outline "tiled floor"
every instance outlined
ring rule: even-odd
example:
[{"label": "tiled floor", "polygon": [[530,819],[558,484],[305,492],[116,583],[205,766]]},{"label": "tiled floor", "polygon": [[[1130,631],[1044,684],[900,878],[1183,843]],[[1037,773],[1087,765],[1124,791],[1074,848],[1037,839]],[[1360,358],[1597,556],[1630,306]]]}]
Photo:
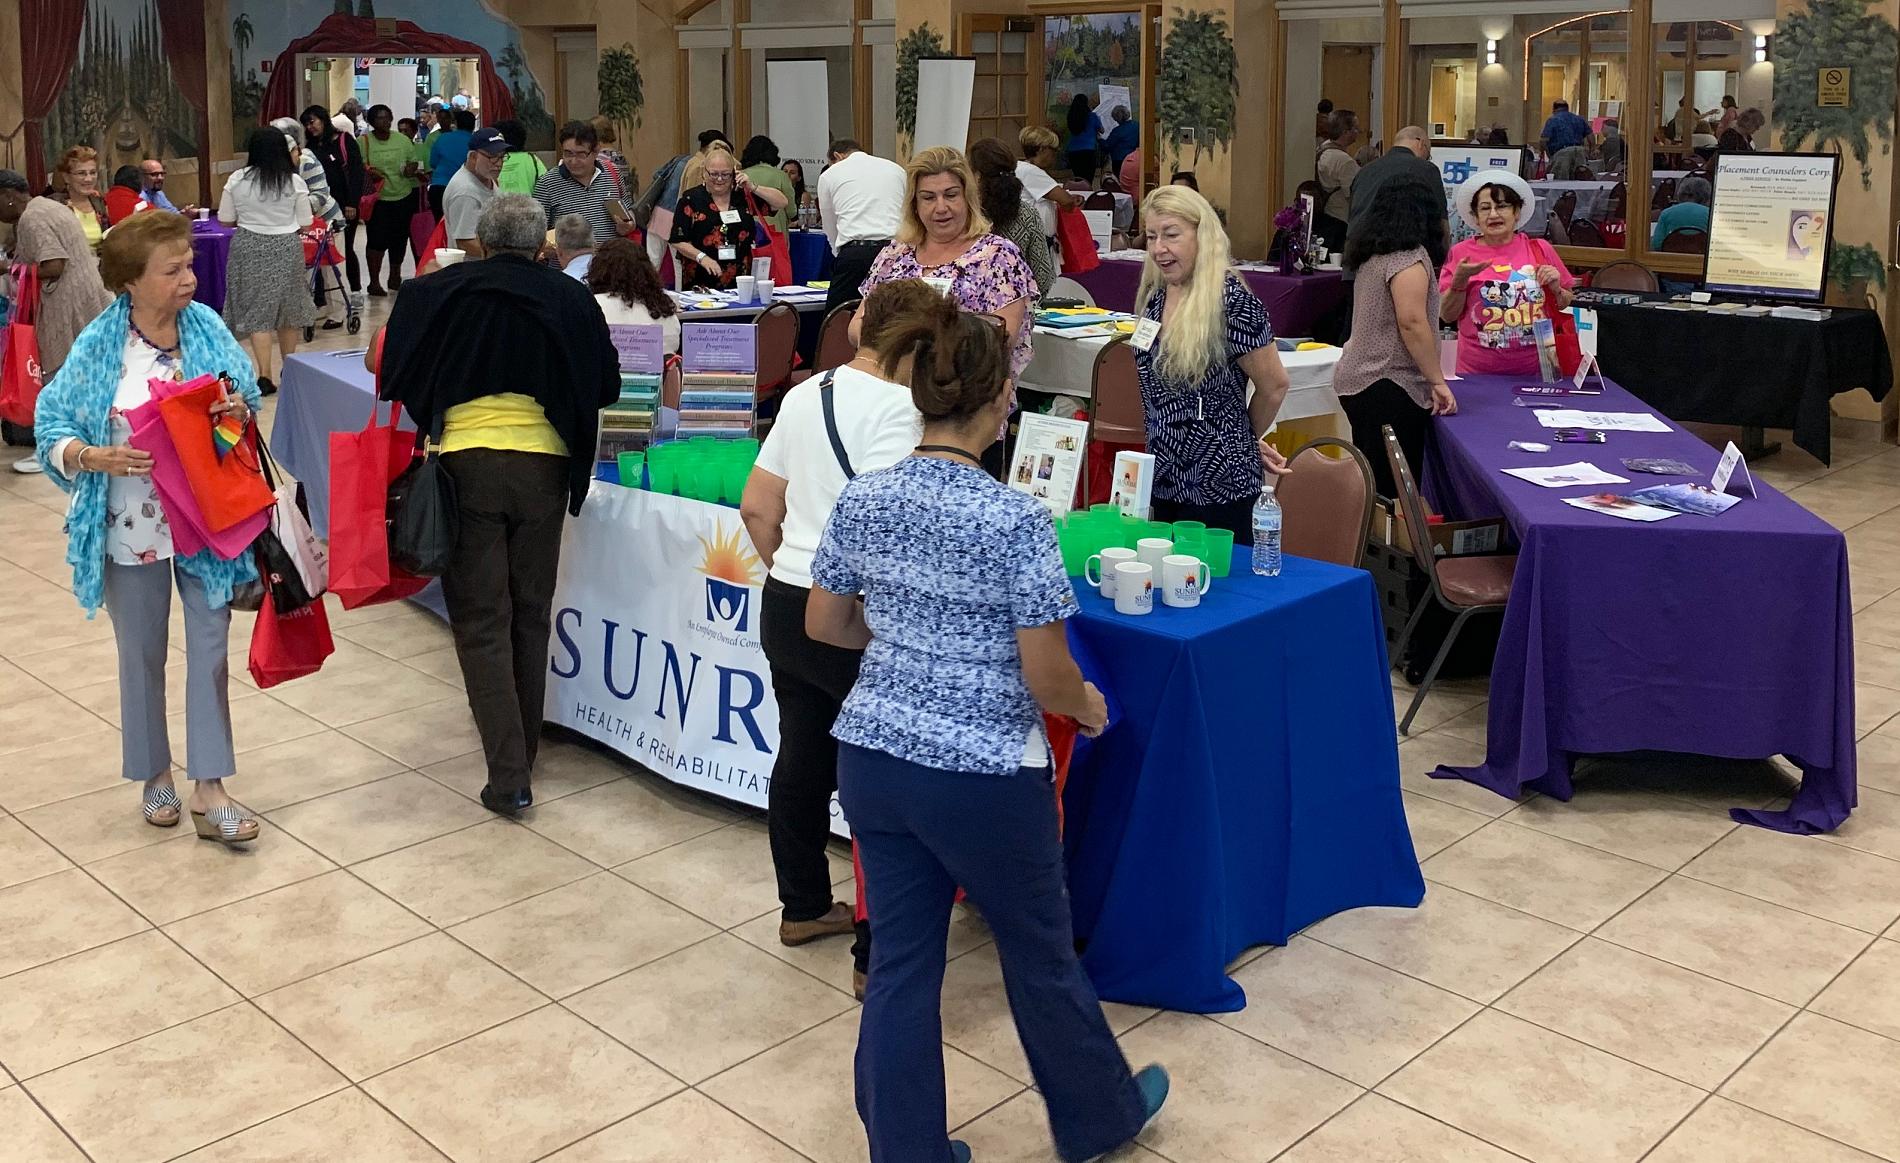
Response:
[{"label": "tiled floor", "polygon": [[[776,945],[767,837],[758,821],[569,743],[544,750],[534,814],[521,825],[492,818],[472,802],[482,772],[443,627],[404,606],[333,615],[340,649],[319,677],[260,694],[244,681],[245,619],[232,639],[239,797],[265,817],[261,843],[238,853],[144,826],[118,773],[114,658],[107,618],[85,622],[65,591],[57,495],[47,482],[0,473],[0,1156],[12,1163],[46,1160],[588,1161],[853,1163],[866,1157],[849,1081],[858,1016],[841,941],[791,951]],[[1798,1163],[1900,1158],[1900,717],[1900,557],[1900,451],[1845,437],[1832,470],[1790,454],[1758,471],[1849,531],[1858,617],[1863,803],[1837,835],[1802,839],[1729,825],[1724,807],[1779,799],[1790,784],[1773,765],[1593,763],[1573,804],[1508,801],[1419,774],[1440,761],[1478,758],[1484,685],[1450,683],[1402,747],[1407,807],[1431,889],[1422,909],[1344,913],[1235,967],[1251,1005],[1214,1018],[1110,1007],[1131,1060],[1167,1062],[1176,1080],[1170,1107],[1125,1159],[1191,1163],[1440,1163],[1505,1160]],[[1053,1159],[981,920],[959,918],[944,1005],[950,1115],[983,1163]]]}]

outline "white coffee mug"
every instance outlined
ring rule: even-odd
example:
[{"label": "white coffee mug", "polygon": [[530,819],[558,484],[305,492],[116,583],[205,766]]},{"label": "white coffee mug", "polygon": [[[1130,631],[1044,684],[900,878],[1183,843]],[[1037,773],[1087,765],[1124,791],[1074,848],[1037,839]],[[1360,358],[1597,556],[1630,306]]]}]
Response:
[{"label": "white coffee mug", "polygon": [[736,287],[737,301],[743,303],[750,303],[755,301],[757,285],[757,281],[752,275],[739,275],[736,279]]},{"label": "white coffee mug", "polygon": [[1156,577],[1160,577],[1164,558],[1173,552],[1173,543],[1171,539],[1149,537],[1139,539],[1137,543],[1137,559],[1148,566]]},{"label": "white coffee mug", "polygon": [[1116,597],[1115,572],[1119,564],[1136,562],[1136,551],[1122,547],[1109,547],[1089,557],[1085,563],[1084,578],[1090,585],[1098,588],[1105,599]]},{"label": "white coffee mug", "polygon": [[1115,608],[1118,613],[1130,615],[1145,615],[1153,610],[1153,582],[1154,572],[1149,565],[1138,562],[1124,562],[1115,567],[1116,579]]},{"label": "white coffee mug", "polygon": [[198,221],[208,221],[212,212],[209,208],[201,207],[196,210],[196,217]]},{"label": "white coffee mug", "polygon": [[467,252],[456,248],[442,247],[436,251],[435,261],[438,267],[444,267],[457,264],[465,260]]},{"label": "white coffee mug", "polygon": [[771,304],[774,300],[774,281],[769,279],[756,280],[757,301],[761,304]]},{"label": "white coffee mug", "polygon": [[1198,606],[1202,595],[1211,588],[1211,571],[1207,564],[1190,555],[1172,554],[1163,559],[1162,572],[1162,601],[1170,607],[1188,608]]}]

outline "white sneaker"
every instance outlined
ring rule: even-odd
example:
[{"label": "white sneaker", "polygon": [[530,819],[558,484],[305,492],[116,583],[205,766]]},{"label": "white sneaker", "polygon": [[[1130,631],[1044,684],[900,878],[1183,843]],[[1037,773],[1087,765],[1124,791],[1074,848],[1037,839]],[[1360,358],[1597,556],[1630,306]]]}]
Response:
[{"label": "white sneaker", "polygon": [[11,467],[15,474],[30,475],[43,473],[43,469],[36,457],[29,456],[13,463]]}]

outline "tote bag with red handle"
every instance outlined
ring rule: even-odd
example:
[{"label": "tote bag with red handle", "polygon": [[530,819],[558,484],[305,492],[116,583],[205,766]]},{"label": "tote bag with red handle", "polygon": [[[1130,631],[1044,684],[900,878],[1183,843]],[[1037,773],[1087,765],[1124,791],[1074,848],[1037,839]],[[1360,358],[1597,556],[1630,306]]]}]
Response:
[{"label": "tote bag with red handle", "polygon": [[254,441],[254,427],[247,426],[244,437],[226,453],[220,454],[214,440],[211,407],[223,398],[224,388],[219,380],[206,374],[183,386],[180,390],[158,401],[158,410],[207,528],[214,533],[231,528],[271,508],[276,501],[262,474]]},{"label": "tote bag with red handle", "polygon": [[[1563,376],[1574,376],[1582,362],[1582,353],[1574,316],[1566,309],[1559,306],[1547,289],[1543,298],[1545,312],[1552,322],[1556,361]],[[1561,260],[1549,242],[1539,239],[1532,240],[1537,250],[1539,262],[1563,270]]]},{"label": "tote bag with red handle", "polygon": [[379,422],[375,400],[367,426],[359,432],[333,432],[330,436],[330,589],[347,609],[405,599],[419,593],[429,582],[392,566],[389,545],[389,488],[416,456],[416,433],[400,428],[401,404],[391,403],[387,424]]},{"label": "tote bag with red handle", "polygon": [[281,683],[317,672],[335,648],[324,603],[318,599],[290,613],[279,614],[267,592],[257,616],[249,652],[249,670],[258,689],[268,689]]},{"label": "tote bag with red handle", "polygon": [[39,304],[38,268],[32,264],[21,264],[15,267],[16,297],[4,331],[4,355],[0,357],[0,417],[23,428],[30,428],[34,423],[34,411],[42,384],[35,323]]},{"label": "tote bag with red handle", "polygon": [[771,261],[771,278],[776,288],[794,285],[795,279],[788,241],[770,226],[767,220],[772,212],[756,195],[748,191],[747,195],[750,209],[754,216],[756,231],[752,255],[754,260],[768,256]]}]

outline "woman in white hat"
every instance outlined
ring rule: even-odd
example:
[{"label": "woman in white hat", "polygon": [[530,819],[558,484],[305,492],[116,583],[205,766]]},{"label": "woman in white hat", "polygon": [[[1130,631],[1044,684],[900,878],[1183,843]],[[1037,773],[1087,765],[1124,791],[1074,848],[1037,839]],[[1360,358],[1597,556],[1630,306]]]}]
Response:
[{"label": "woman in white hat", "polygon": [[1456,188],[1456,205],[1463,220],[1480,234],[1453,246],[1441,270],[1439,283],[1442,294],[1439,317],[1444,323],[1456,325],[1458,336],[1457,372],[1461,375],[1537,375],[1540,370],[1534,326],[1546,313],[1546,299],[1560,309],[1569,305],[1575,280],[1549,243],[1521,233],[1533,214],[1536,198],[1527,181],[1505,170],[1478,171]]}]

